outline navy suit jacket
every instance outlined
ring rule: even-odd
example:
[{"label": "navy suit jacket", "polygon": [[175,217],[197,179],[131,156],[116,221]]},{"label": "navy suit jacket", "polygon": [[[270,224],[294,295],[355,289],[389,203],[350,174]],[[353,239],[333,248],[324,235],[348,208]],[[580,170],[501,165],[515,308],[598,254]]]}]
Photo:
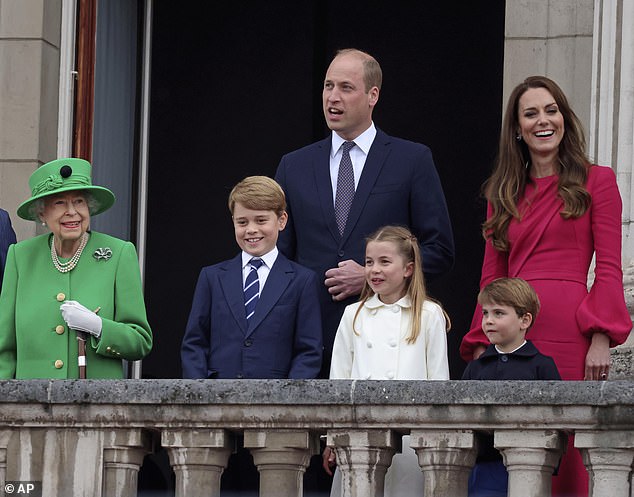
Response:
[{"label": "navy suit jacket", "polygon": [[12,227],[9,215],[4,209],[0,209],[0,289],[2,285],[3,276],[9,245],[14,244],[17,242],[15,233]]},{"label": "navy suit jacket", "polygon": [[248,378],[269,379],[282,378],[305,379],[317,377],[321,367],[322,347],[321,323],[317,293],[318,285],[315,273],[290,261],[280,252],[267,278],[252,318],[247,322],[244,304],[242,263],[241,254],[230,260],[203,268],[200,274],[193,299],[192,307],[181,349],[181,355],[184,378]]},{"label": "navy suit jacket", "polygon": [[335,219],[329,160],[331,137],[283,156],[275,177],[286,193],[289,220],[278,241],[278,247],[287,257],[315,271],[321,281],[320,297],[326,354],[324,358],[324,367],[329,361],[336,331],[345,307],[356,301],[356,296],[341,302],[333,302],[323,282],[325,270],[336,267],[343,260],[351,259],[364,266],[365,258],[365,239],[380,227],[387,225],[402,225],[410,228],[419,241],[422,250],[424,270],[427,278],[446,272],[453,266],[454,248],[451,225],[442,188],[429,148],[424,145],[392,137],[377,129],[377,133],[366,160],[357,188],[343,235],[339,234]]}]

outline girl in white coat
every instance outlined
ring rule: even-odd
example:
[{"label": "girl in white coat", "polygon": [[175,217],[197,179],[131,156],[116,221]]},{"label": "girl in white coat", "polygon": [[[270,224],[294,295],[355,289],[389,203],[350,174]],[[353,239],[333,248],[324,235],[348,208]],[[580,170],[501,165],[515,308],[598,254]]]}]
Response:
[{"label": "girl in white coat", "polygon": [[[366,278],[360,301],[345,308],[334,343],[330,375],[331,379],[416,380],[449,380],[446,333],[450,327],[449,319],[440,305],[427,297],[422,269],[422,262],[418,241],[407,228],[386,225],[368,238],[366,246],[365,274]],[[423,478],[415,452],[409,446],[409,436],[403,438],[403,453],[395,455],[385,480],[385,497],[421,496],[423,491]],[[334,450],[324,450],[324,467],[329,474],[335,459]],[[340,495],[341,486],[336,475],[331,495]]]}]

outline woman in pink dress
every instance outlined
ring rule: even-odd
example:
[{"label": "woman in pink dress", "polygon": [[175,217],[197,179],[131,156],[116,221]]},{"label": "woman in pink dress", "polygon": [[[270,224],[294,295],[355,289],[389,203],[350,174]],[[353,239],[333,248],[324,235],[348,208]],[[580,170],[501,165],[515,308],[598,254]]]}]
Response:
[{"label": "woman in pink dress", "polygon": [[[609,347],[625,342],[632,325],[624,300],[621,263],[621,200],[612,168],[592,165],[585,155],[585,140],[581,124],[558,85],[546,77],[534,76],[528,78],[511,93],[504,118],[496,166],[484,189],[488,201],[487,220],[482,226],[486,243],[480,288],[499,277],[519,277],[528,281],[538,293],[542,308],[530,333],[530,339],[543,354],[553,357],[563,380],[606,380],[610,365]],[[588,496],[588,475],[578,451],[573,448],[571,439],[557,476],[553,480],[553,496]],[[463,338],[459,352],[466,361],[477,358],[489,343],[481,328],[481,310],[477,307],[470,330]],[[595,278],[591,289],[587,291],[587,277],[593,254],[596,254]]]}]

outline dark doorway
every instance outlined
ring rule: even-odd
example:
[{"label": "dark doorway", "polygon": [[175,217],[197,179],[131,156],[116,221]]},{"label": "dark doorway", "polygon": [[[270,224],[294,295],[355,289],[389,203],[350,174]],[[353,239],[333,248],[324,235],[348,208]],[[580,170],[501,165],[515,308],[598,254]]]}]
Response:
[{"label": "dark doorway", "polygon": [[500,126],[505,2],[500,0],[486,2],[334,1],[293,2],[274,0],[263,2],[155,2],[153,33],[146,297],[149,316],[155,335],[154,351],[143,363],[145,377],[180,378],[180,345],[200,268],[238,254],[226,202],[231,187],[246,175],[261,174],[273,176],[282,154],[327,136],[321,109],[321,87],[326,67],[337,48],[356,47],[373,54],[383,67],[384,84],[374,116],[376,125],[387,133],[430,145],[442,181],[454,228],[457,258],[454,270],[431,287],[432,294],[443,303],[453,320],[453,330],[449,335],[451,378],[459,378],[464,366],[457,353],[461,337],[468,329],[477,293],[483,249],[479,228],[484,216],[484,203],[478,194],[494,158]]}]

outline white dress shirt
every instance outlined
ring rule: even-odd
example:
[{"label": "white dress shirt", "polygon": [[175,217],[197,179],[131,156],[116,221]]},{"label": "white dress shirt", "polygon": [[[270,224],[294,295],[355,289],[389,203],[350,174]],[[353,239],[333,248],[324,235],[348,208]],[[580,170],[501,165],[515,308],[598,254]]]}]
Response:
[{"label": "white dress shirt", "polygon": [[261,294],[271,269],[279,254],[277,247],[275,247],[269,252],[261,256],[254,256],[243,251],[242,252],[243,285],[244,287],[247,277],[251,270],[250,262],[254,257],[257,258],[262,259],[263,263],[257,271],[258,272],[259,286],[259,293]]},{"label": "white dress shirt", "polygon": [[[349,152],[353,166],[355,185],[355,191],[356,191],[369,151],[377,133],[373,121],[369,128],[356,138],[354,139],[355,145]],[[343,152],[342,144],[346,141],[335,132],[332,132],[332,142],[330,156],[330,172],[333,197],[333,206],[336,198],[337,182],[339,167]]]}]

